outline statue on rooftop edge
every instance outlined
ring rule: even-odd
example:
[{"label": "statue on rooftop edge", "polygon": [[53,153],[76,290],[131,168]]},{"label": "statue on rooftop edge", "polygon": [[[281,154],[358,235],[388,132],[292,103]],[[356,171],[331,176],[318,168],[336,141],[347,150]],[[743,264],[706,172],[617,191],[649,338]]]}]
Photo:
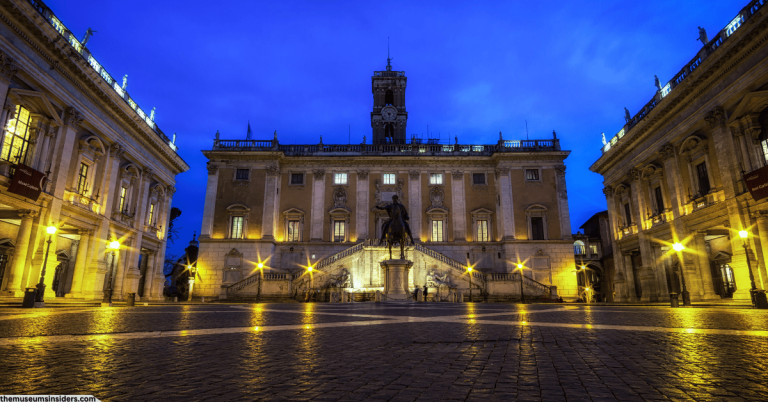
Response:
[{"label": "statue on rooftop edge", "polygon": [[122,82],[122,87],[120,87],[124,90],[126,90],[127,86],[128,74],[124,75]]},{"label": "statue on rooftop edge", "polygon": [[366,144],[367,139],[365,135],[363,137],[363,142],[361,143]]},{"label": "statue on rooftop edge", "polygon": [[709,40],[705,29],[699,26],[698,28],[699,30],[699,37],[697,40],[701,41],[704,46],[706,46],[709,42]]},{"label": "statue on rooftop edge", "polygon": [[606,138],[604,133],[602,133],[602,144],[605,146],[607,143]]},{"label": "statue on rooftop edge", "polygon": [[412,243],[413,239],[408,223],[409,217],[406,209],[404,205],[398,202],[398,195],[392,195],[392,203],[383,206],[375,205],[376,209],[386,210],[389,218],[390,219],[382,224],[382,233],[381,242],[387,241],[389,251],[390,259],[392,259],[392,244],[396,242],[400,244],[400,259],[405,259],[404,248],[409,237]]},{"label": "statue on rooftop edge", "polygon": [[629,123],[631,119],[631,115],[627,108],[626,107],[624,108],[625,114],[625,119],[626,123]]},{"label": "statue on rooftop edge", "polygon": [[154,121],[156,111],[156,107],[153,107],[150,114],[150,120]]},{"label": "statue on rooftop edge", "polygon": [[662,87],[659,79],[657,75],[655,75],[655,86],[656,86],[658,91],[661,91],[662,89]]},{"label": "statue on rooftop edge", "polygon": [[86,32],[82,40],[81,41],[82,46],[85,47],[90,38],[93,34],[94,33],[98,32],[99,31],[94,31],[89,27]]}]

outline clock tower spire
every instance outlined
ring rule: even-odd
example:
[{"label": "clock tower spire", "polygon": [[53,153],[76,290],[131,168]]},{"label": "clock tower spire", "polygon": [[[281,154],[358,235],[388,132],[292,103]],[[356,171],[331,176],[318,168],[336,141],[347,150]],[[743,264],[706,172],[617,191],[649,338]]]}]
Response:
[{"label": "clock tower spire", "polygon": [[373,144],[400,143],[406,143],[406,132],[407,114],[405,106],[405,92],[407,81],[404,71],[392,71],[391,60],[388,47],[388,53],[386,71],[374,71],[372,78],[373,108],[371,115],[371,122],[373,134]]}]

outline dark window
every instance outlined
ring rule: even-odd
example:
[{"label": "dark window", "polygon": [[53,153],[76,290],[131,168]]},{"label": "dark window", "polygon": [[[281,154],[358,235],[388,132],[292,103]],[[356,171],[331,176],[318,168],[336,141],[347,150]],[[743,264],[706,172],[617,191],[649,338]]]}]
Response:
[{"label": "dark window", "polygon": [[395,105],[394,104],[394,98],[393,91],[391,90],[387,90],[385,94],[385,105],[390,105],[397,106]]},{"label": "dark window", "polygon": [[82,195],[86,195],[87,185],[88,165],[81,162],[78,176],[79,176],[78,180],[77,193]]},{"label": "dark window", "polygon": [[533,180],[538,181],[539,179],[539,173],[538,169],[526,169],[526,180]]},{"label": "dark window", "polygon": [[472,178],[473,176],[473,184],[486,184],[485,175],[484,173],[473,173]]},{"label": "dark window", "polygon": [[657,208],[657,213],[661,213],[664,209],[664,204],[661,187],[659,186],[660,187],[656,187],[654,191],[655,195],[656,202]]},{"label": "dark window", "polygon": [[628,226],[632,224],[632,220],[631,216],[629,203],[625,203],[627,204],[624,204],[624,210],[625,214],[626,224]]},{"label": "dark window", "polygon": [[699,195],[707,195],[710,191],[710,185],[708,177],[706,164],[707,163],[703,162],[696,166],[697,176],[698,176],[699,190]]},{"label": "dark window", "polygon": [[545,240],[544,236],[543,217],[531,217],[531,226],[532,240]]},{"label": "dark window", "polygon": [[8,262],[8,255],[4,254],[0,254],[0,285],[2,282],[5,274],[7,262]]},{"label": "dark window", "polygon": [[291,176],[291,184],[298,185],[303,184],[303,179],[304,175],[301,173],[292,173]]},{"label": "dark window", "polygon": [[249,178],[249,169],[237,169],[236,172],[236,180],[248,180]]}]

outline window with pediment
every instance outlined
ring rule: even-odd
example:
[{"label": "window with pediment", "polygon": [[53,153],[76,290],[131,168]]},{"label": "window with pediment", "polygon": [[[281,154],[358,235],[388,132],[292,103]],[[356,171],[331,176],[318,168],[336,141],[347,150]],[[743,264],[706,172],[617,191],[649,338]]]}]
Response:
[{"label": "window with pediment", "polygon": [[132,163],[128,163],[120,169],[119,179],[115,190],[116,192],[114,210],[126,218],[134,218],[136,211],[135,198],[137,194],[139,180],[141,176],[139,168]]},{"label": "window with pediment", "polygon": [[534,204],[525,209],[528,226],[528,238],[531,240],[548,240],[547,217],[547,209],[545,206],[538,204]]},{"label": "window with pediment", "polygon": [[233,204],[226,208],[228,217],[227,232],[227,238],[232,239],[243,239],[247,238],[248,224],[248,217],[250,210],[250,208],[242,204]]}]

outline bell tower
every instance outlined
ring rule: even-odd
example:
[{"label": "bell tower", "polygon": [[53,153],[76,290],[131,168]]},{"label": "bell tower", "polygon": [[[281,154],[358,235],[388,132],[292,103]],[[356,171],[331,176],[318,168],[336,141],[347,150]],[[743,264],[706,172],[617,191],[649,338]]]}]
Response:
[{"label": "bell tower", "polygon": [[406,140],[406,125],[408,116],[405,106],[405,92],[407,80],[403,71],[392,71],[391,62],[392,58],[388,56],[386,71],[374,71],[372,78],[373,108],[371,115],[371,122],[373,134],[373,144],[397,143],[402,145]]}]

